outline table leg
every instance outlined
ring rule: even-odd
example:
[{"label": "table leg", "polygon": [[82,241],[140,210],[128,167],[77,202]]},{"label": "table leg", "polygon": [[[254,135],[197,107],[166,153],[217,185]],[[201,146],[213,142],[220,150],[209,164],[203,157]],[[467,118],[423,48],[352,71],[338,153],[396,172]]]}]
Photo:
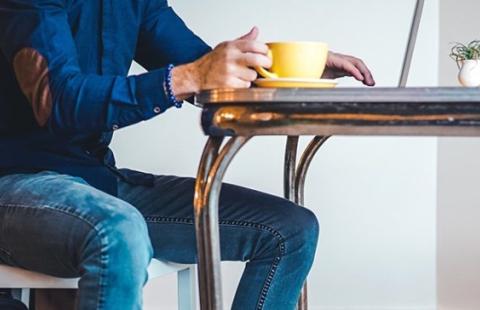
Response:
[{"label": "table leg", "polygon": [[[297,168],[296,160],[298,149],[298,144],[299,136],[288,136],[285,155],[284,176],[284,194],[286,198],[300,205],[304,205],[304,188],[306,176],[310,165],[315,155],[322,145],[328,140],[329,136],[317,136],[312,140],[303,153]],[[308,294],[307,283],[306,280],[297,305],[297,310],[308,310]]]},{"label": "table leg", "polygon": [[321,147],[330,137],[328,136],[316,136],[310,143],[307,147],[303,153],[298,165],[296,172],[295,183],[295,202],[303,206],[304,204],[304,188],[306,176],[311,163],[316,154]]},{"label": "table leg", "polygon": [[294,188],[296,173],[296,162],[298,146],[299,136],[289,136],[287,139],[284,164],[284,194],[285,198],[293,202],[295,198],[295,186]]},{"label": "table leg", "polygon": [[247,143],[250,137],[233,137],[221,148],[224,137],[210,137],[207,142],[200,163],[195,186],[194,205],[195,223],[198,257],[198,276],[199,284],[200,306],[202,310],[223,310],[222,299],[220,260],[221,262],[218,218],[218,208],[219,196],[224,175],[231,161],[244,144]]}]

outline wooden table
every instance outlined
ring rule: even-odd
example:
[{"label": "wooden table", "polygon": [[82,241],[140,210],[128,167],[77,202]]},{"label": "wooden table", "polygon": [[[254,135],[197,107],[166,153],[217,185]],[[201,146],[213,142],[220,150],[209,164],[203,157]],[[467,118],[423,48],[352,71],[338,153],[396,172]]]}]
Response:
[{"label": "wooden table", "polygon": [[[201,310],[223,310],[221,285],[220,255],[218,217],[218,202],[223,177],[230,163],[242,146],[255,136],[278,135],[288,136],[285,157],[284,184],[285,197],[302,205],[305,179],[310,164],[316,153],[328,138],[335,135],[361,135],[442,136],[480,136],[480,89],[450,88],[342,88],[330,90],[308,89],[265,89],[256,88],[240,90],[215,90],[202,93],[197,97],[197,101],[202,107],[202,127],[208,138],[200,163],[196,183],[194,200],[200,294]],[[315,137],[306,148],[297,164],[298,137],[302,135],[314,135]],[[306,285],[299,302],[299,309],[307,309]],[[223,145],[225,139],[229,140]]]}]

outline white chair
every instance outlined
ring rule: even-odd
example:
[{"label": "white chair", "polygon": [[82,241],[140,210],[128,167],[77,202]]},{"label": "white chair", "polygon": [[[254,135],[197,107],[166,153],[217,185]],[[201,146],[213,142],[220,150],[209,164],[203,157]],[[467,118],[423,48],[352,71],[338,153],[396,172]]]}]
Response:
[{"label": "white chair", "polygon": [[[53,277],[46,275],[4,265],[0,265],[0,288],[9,288],[13,289],[14,295],[28,306],[30,298],[30,289],[74,289],[78,287],[78,279],[66,279]],[[153,259],[148,269],[149,279],[167,275],[173,273],[177,273],[178,281],[178,310],[192,310],[196,309],[195,294],[196,283],[195,278],[196,273],[194,265],[182,265],[165,262]]]}]

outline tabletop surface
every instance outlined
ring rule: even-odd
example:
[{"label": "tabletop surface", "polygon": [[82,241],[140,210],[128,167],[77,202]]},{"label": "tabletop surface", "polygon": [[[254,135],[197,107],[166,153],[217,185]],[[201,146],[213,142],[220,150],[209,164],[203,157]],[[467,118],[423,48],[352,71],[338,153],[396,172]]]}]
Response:
[{"label": "tabletop surface", "polygon": [[480,136],[480,88],[340,88],[327,90],[323,89],[276,89],[254,88],[235,90],[216,90],[204,92],[197,96],[197,102],[203,107],[202,116],[202,128],[207,135],[233,136],[276,135],[403,135],[426,136]]}]

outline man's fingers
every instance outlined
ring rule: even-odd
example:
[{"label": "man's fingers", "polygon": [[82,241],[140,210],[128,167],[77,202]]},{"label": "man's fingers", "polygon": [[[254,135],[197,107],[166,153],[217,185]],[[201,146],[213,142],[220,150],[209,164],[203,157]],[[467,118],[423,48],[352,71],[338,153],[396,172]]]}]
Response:
[{"label": "man's fingers", "polygon": [[247,67],[259,67],[270,68],[272,65],[272,59],[267,56],[262,54],[254,53],[244,53],[241,59],[240,60],[241,64]]},{"label": "man's fingers", "polygon": [[259,29],[255,26],[246,34],[238,38],[237,40],[256,40],[258,37],[259,33]]},{"label": "man's fingers", "polygon": [[364,81],[365,78],[364,77],[360,70],[352,63],[352,62],[344,60],[342,66],[344,71],[352,76],[359,81]]},{"label": "man's fingers", "polygon": [[370,71],[363,61],[359,59],[354,59],[353,63],[354,63],[357,69],[361,72],[364,77],[364,83],[369,86],[374,86],[375,84],[375,82],[372,75]]},{"label": "man's fingers", "polygon": [[230,88],[248,88],[251,86],[251,82],[250,81],[246,81],[237,77],[231,77],[226,81],[225,86],[225,87]]},{"label": "man's fingers", "polygon": [[258,75],[256,71],[252,69],[244,67],[243,67],[238,70],[237,75],[238,78],[244,81],[251,82],[255,81],[256,80]]},{"label": "man's fingers", "polygon": [[241,52],[247,53],[249,52],[253,53],[257,53],[265,55],[267,55],[269,50],[268,46],[264,43],[258,42],[259,41],[245,40],[239,40],[235,42],[237,47]]},{"label": "man's fingers", "polygon": [[[375,81],[371,72],[366,65],[362,60],[351,56],[339,54],[339,53],[330,52],[329,55],[327,66],[330,71],[331,76],[336,77],[351,76],[360,81],[364,84],[368,86],[375,86]],[[329,72],[327,69],[327,74],[323,75],[329,77]]]}]

